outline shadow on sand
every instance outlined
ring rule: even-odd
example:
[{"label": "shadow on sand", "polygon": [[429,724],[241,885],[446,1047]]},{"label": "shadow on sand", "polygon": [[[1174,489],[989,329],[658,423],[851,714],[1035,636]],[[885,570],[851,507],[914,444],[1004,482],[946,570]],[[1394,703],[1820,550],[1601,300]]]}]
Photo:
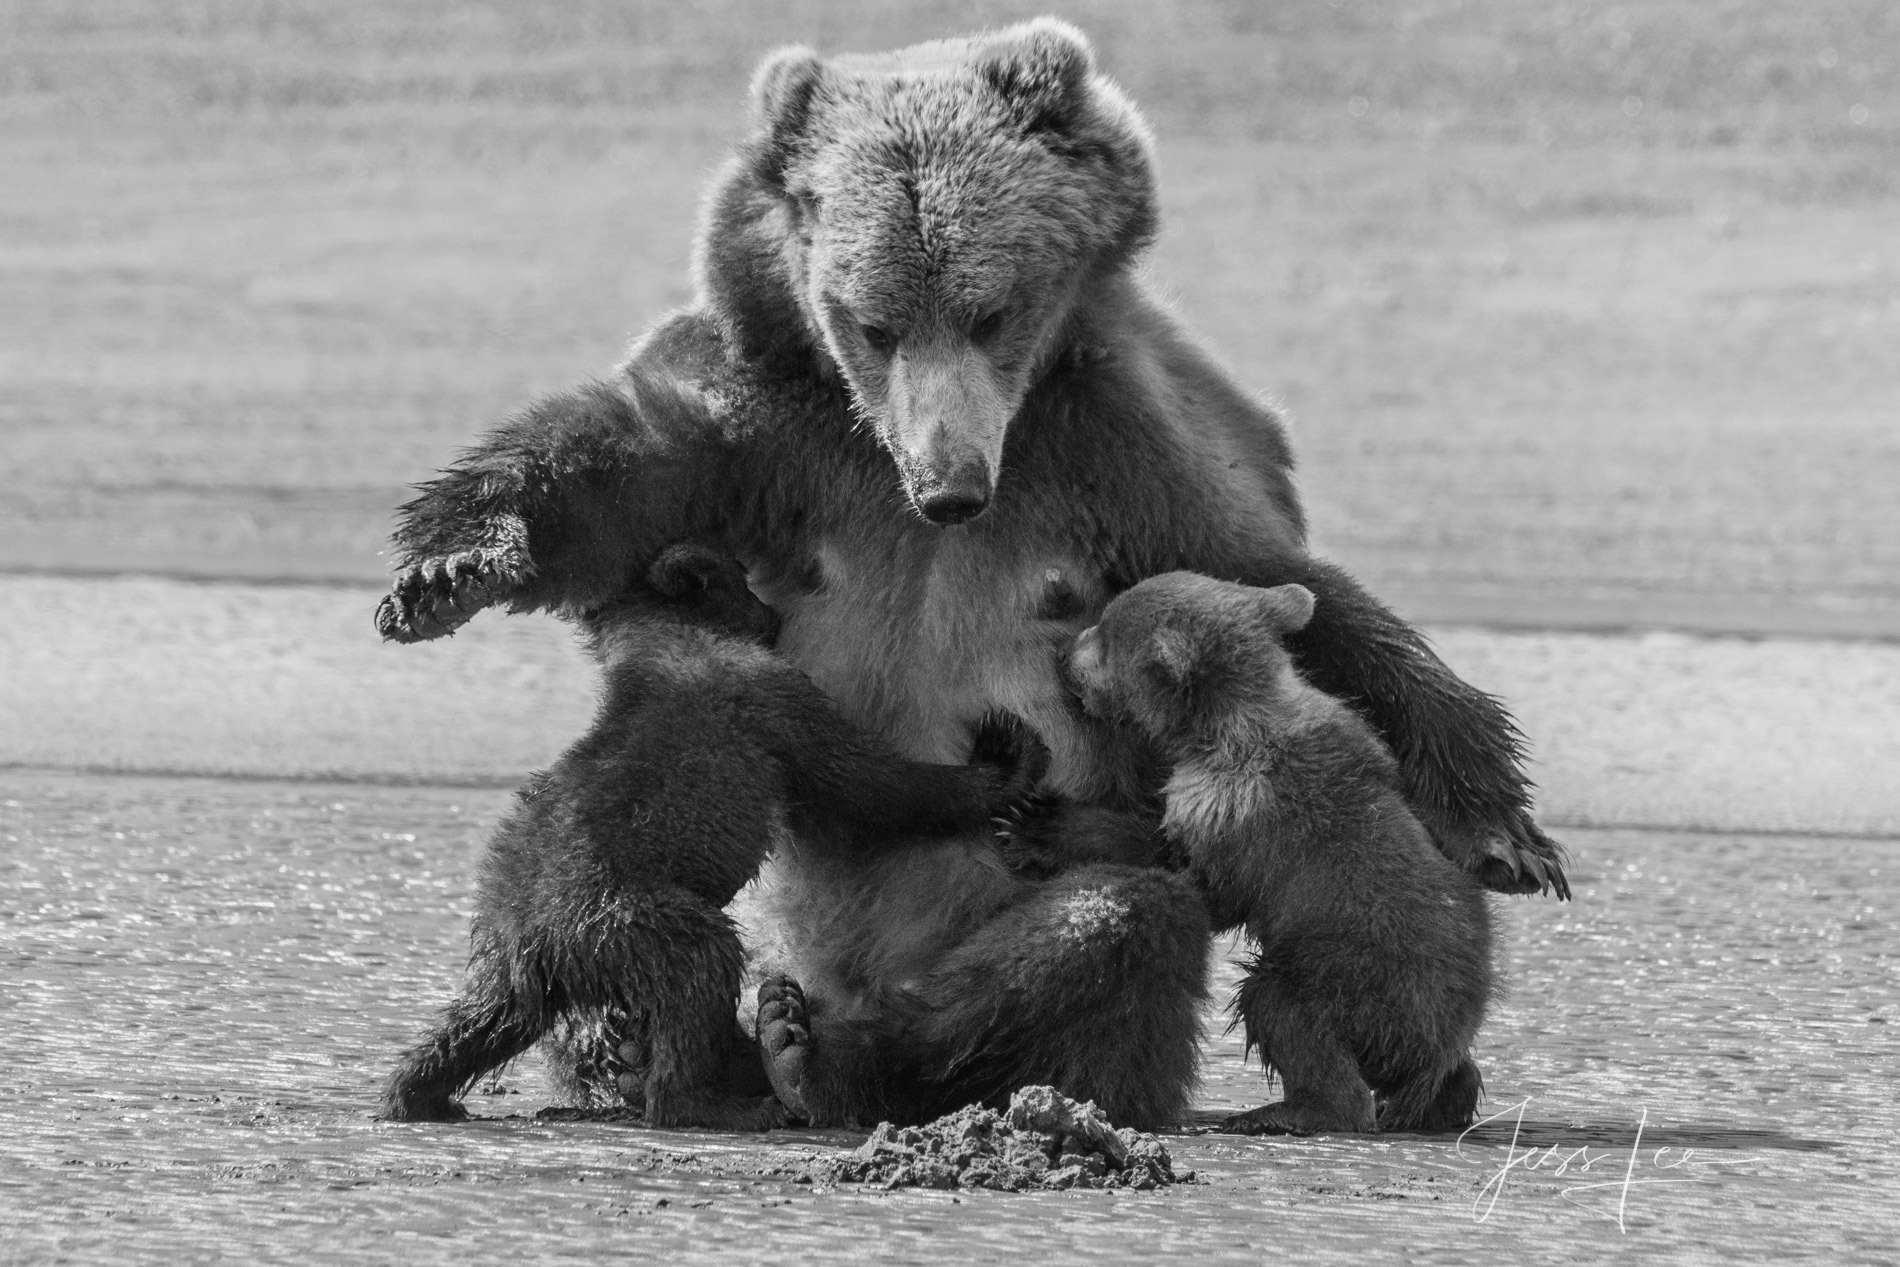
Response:
[{"label": "shadow on sand", "polygon": [[[1635,1147],[1751,1150],[1760,1149],[1816,1153],[1839,1147],[1836,1141],[1801,1138],[1778,1130],[1729,1126],[1661,1125],[1647,1122],[1640,1127],[1634,1122],[1603,1123],[1579,1121],[1560,1122],[1516,1117],[1507,1110],[1495,1119],[1473,1127],[1463,1134],[1398,1133],[1377,1137],[1388,1139],[1440,1139],[1448,1143],[1460,1142],[1466,1146],[1516,1146],[1520,1148],[1587,1147],[1628,1149]],[[1187,1128],[1192,1133],[1216,1133],[1226,1113],[1196,1112]]]}]

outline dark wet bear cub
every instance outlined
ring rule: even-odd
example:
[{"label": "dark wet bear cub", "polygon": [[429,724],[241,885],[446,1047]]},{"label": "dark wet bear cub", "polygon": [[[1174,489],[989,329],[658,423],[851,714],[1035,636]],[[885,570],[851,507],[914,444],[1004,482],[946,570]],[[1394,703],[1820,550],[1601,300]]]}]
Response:
[{"label": "dark wet bear cub", "polygon": [[1098,625],[1080,635],[1068,660],[1070,678],[1087,712],[1137,728],[1173,763],[1165,791],[1164,831],[1200,883],[1216,928],[1244,927],[1258,952],[1235,1000],[1248,1044],[1283,1081],[1284,1099],[1229,1120],[1225,1129],[1249,1133],[1460,1129],[1473,1119],[1482,1081],[1468,1053],[1493,991],[1490,916],[1480,882],[1440,855],[1401,794],[1397,761],[1357,712],[1303,680],[1280,640],[1309,621],[1315,598],[1296,583],[1263,590],[1179,572],[1148,579],[1110,602]]},{"label": "dark wet bear cub", "polygon": [[1005,811],[1040,779],[1046,753],[1014,722],[991,723],[977,737],[978,766],[912,762],[846,720],[807,676],[769,651],[776,618],[748,591],[737,563],[693,545],[665,551],[631,595],[584,617],[605,670],[601,705],[592,729],[522,791],[480,863],[470,965],[463,986],[428,1039],[405,1054],[384,1095],[383,1113],[396,1120],[452,1120],[467,1116],[456,1099],[476,1077],[520,1054],[563,1020],[611,1012],[650,1125],[764,1129],[779,1124],[784,1112],[758,1077],[758,1057],[736,1024],[743,957],[735,927],[723,910],[787,831],[826,850],[868,850],[911,835],[969,833]]}]

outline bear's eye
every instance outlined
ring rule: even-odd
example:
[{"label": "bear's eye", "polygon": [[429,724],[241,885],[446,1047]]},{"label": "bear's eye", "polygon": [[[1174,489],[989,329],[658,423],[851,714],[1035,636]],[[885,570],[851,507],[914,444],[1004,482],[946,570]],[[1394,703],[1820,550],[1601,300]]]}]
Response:
[{"label": "bear's eye", "polygon": [[896,347],[896,340],[888,331],[874,325],[861,324],[860,332],[866,343],[874,350],[884,355],[890,355]]},{"label": "bear's eye", "polygon": [[970,329],[970,337],[976,341],[987,341],[1000,333],[1004,322],[1004,312],[999,309],[976,318]]}]

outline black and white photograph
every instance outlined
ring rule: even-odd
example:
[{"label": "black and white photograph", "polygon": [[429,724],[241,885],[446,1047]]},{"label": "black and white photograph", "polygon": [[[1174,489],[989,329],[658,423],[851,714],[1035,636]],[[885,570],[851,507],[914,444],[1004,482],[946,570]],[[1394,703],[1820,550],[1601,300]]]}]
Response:
[{"label": "black and white photograph", "polygon": [[0,1129],[0,1264],[992,1263],[1896,1264],[1900,1248],[1900,3],[1848,0],[9,0],[0,6]]}]

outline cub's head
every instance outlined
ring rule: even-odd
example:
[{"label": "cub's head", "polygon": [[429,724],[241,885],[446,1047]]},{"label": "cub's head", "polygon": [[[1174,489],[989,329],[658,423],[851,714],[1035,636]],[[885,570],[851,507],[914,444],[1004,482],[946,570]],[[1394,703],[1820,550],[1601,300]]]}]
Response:
[{"label": "cub's head", "polygon": [[[1096,73],[1091,49],[1079,31],[1052,18],[990,33],[915,46],[892,54],[821,59],[805,47],[781,50],[759,68],[753,86],[753,132],[742,157],[742,191],[715,202],[701,263],[716,300],[731,310],[757,298],[760,270],[781,275],[793,298],[794,317],[846,379],[862,419],[894,458],[910,505],[934,524],[966,523],[988,507],[998,477],[1006,432],[1036,378],[1065,346],[1064,329],[1090,282],[1128,263],[1155,232],[1155,194],[1147,129],[1120,90]],[[751,244],[724,250],[719,235],[728,230]],[[741,277],[720,256],[744,258]],[[743,234],[720,217],[748,218]]]},{"label": "cub's head", "polygon": [[1268,704],[1294,677],[1295,670],[1281,637],[1306,626],[1315,607],[1312,593],[1296,583],[1265,589],[1224,582],[1186,572],[1174,572],[1146,580],[1109,602],[1098,624],[1079,634],[1066,661],[1066,675],[1086,711],[1104,719],[1129,722],[1155,739],[1180,741],[1211,734],[1237,710]]},{"label": "cub's head", "polygon": [[639,604],[647,613],[663,615],[734,637],[770,646],[775,642],[779,625],[776,613],[753,594],[746,584],[746,572],[736,559],[692,542],[672,545],[659,555],[649,569],[644,594],[627,601]]}]

